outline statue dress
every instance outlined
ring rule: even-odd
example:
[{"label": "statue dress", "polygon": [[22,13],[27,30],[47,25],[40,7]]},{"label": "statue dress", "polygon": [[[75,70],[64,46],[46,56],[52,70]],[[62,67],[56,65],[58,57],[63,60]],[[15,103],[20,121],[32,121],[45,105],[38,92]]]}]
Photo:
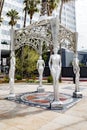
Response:
[{"label": "statue dress", "polygon": [[39,84],[41,88],[42,84],[42,81],[43,73],[45,65],[44,60],[43,61],[42,56],[40,56],[38,61],[37,62],[37,67],[39,75],[39,80],[40,84]]},{"label": "statue dress", "polygon": [[61,71],[61,58],[59,54],[57,54],[57,48],[54,49],[54,54],[51,55],[49,61],[49,66],[53,80],[54,96],[54,100],[57,101],[59,100],[58,91],[58,89],[59,85],[58,87],[59,78]]}]

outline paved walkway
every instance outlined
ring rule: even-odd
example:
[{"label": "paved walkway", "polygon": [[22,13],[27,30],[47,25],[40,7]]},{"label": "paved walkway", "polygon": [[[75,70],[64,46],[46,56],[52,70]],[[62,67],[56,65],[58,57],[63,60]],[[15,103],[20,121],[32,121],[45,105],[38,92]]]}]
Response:
[{"label": "paved walkway", "polygon": [[[45,110],[41,108],[27,106],[23,104],[18,104],[14,102],[9,101],[2,99],[5,97],[9,94],[9,84],[0,84],[0,130],[87,130],[87,83],[85,82],[80,82],[80,88],[83,94],[83,96],[82,100],[72,107],[65,112],[60,113],[49,110]],[[39,85],[21,84],[15,84],[15,92],[16,94],[24,92],[29,92],[36,91],[38,86]],[[66,82],[59,84],[60,86],[60,92],[62,92],[68,94],[72,94],[74,90],[74,85],[71,83],[73,82]],[[45,89],[45,91],[53,91],[52,85],[44,85]]]}]

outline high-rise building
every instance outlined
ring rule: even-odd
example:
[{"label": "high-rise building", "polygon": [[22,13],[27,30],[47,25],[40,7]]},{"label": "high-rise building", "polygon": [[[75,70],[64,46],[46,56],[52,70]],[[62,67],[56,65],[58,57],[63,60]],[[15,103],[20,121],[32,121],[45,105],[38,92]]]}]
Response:
[{"label": "high-rise building", "polygon": [[75,5],[75,1],[71,1],[63,5],[62,18],[62,24],[63,24],[72,31],[74,31],[75,33],[76,29],[76,18]]},{"label": "high-rise building", "polygon": [[23,23],[23,0],[12,0],[14,1],[11,0],[7,1],[9,0],[5,0],[3,9],[2,14],[2,16],[4,19],[1,25],[1,37],[0,38],[1,42],[7,41],[5,42],[10,43],[10,27],[8,23],[9,23],[9,19],[6,15],[6,13],[12,9],[14,9],[18,11],[19,12],[20,20],[19,19],[17,25],[16,23],[16,28],[21,28]]},{"label": "high-rise building", "polygon": [[12,9],[14,9],[18,11],[19,12],[20,20],[19,19],[17,25],[16,23],[16,28],[21,28],[23,25],[23,0],[8,0],[10,1],[6,0],[5,0],[3,8],[2,15],[3,21],[0,27],[0,54],[1,52],[0,59],[0,63],[1,65],[0,66],[3,66],[3,69],[7,64],[7,62],[3,62],[8,60],[6,60],[9,55],[10,49],[10,32],[9,19],[6,15],[6,13]]},{"label": "high-rise building", "polygon": [[[15,27],[15,28],[19,28],[18,29],[23,27],[24,14],[23,9],[23,0],[5,0],[4,7],[3,6],[2,16],[4,19],[0,27],[0,47],[2,55],[2,58],[4,55],[4,58],[6,53],[6,55],[9,54],[10,44],[10,27],[8,23],[9,23],[9,19],[6,15],[6,14],[9,10],[14,9],[18,11],[19,12],[19,16],[20,18],[17,23]],[[75,1],[72,1],[68,3],[63,5],[62,18],[62,24],[66,25],[65,26],[73,31],[76,31],[76,24],[75,9]],[[30,22],[29,17],[28,15],[27,20],[27,24],[25,25],[29,25]],[[40,15],[35,15],[38,16]]]},{"label": "high-rise building", "polygon": [[[2,16],[4,19],[4,20],[1,26],[0,42],[7,41],[5,42],[10,43],[10,33],[9,29],[10,29],[8,22],[9,22],[9,19],[6,15],[6,14],[9,10],[14,9],[18,11],[19,13],[20,18],[17,23],[16,26],[16,28],[22,28],[23,26],[24,15],[23,8],[23,0],[13,0],[13,1],[11,0],[7,1],[9,0],[5,0],[4,6],[3,9]],[[72,1],[68,3],[63,5],[62,18],[62,23],[67,27],[73,31],[76,31],[76,25],[75,10],[75,1]],[[27,23],[29,23],[29,18],[27,18]]]}]

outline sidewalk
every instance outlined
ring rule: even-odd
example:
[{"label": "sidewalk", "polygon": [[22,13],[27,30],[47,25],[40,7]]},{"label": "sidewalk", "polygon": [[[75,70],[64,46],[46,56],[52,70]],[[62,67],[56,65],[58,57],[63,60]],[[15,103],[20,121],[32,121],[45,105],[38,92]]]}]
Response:
[{"label": "sidewalk", "polygon": [[[33,107],[22,104],[20,104],[6,100],[3,100],[3,97],[7,96],[9,93],[9,85],[7,84],[0,84],[0,130],[87,130],[87,83],[85,82],[80,82],[80,88],[83,95],[83,97],[80,102],[73,106],[65,112],[59,113],[54,111],[48,110],[43,109],[38,107]],[[33,84],[29,84],[23,83],[21,84],[15,84],[15,93],[17,94],[27,92],[32,92],[37,90],[38,84],[37,85]],[[69,94],[73,95],[72,94],[74,90],[74,84],[73,84],[69,82],[59,83],[59,91],[63,93]],[[53,91],[53,89],[52,85],[42,85],[45,87],[45,91]]]}]

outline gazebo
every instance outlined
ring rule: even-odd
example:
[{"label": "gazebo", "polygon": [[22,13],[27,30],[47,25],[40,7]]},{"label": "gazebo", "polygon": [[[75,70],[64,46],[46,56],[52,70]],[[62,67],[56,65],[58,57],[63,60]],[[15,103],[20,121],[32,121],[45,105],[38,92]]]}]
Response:
[{"label": "gazebo", "polygon": [[[49,46],[60,46],[60,45],[65,47],[73,51],[74,53],[74,70],[77,69],[75,72],[76,82],[75,87],[75,91],[73,93],[73,97],[79,98],[77,97],[82,97],[82,95],[79,89],[79,72],[80,70],[76,68],[78,67],[79,69],[79,62],[76,61],[78,61],[77,46],[78,38],[78,34],[77,32],[73,32],[65,27],[61,24],[58,22],[58,18],[56,17],[49,17],[51,18],[44,19],[40,21],[34,23],[24,28],[23,28],[16,30],[11,29],[11,57],[10,72],[9,76],[10,80],[10,93],[8,97],[9,98],[13,98],[15,97],[14,88],[14,82],[15,64],[15,50],[16,50],[25,45],[32,46],[39,54],[40,56],[45,51],[48,50]],[[46,47],[45,50],[43,50],[43,47],[44,43]]]}]

